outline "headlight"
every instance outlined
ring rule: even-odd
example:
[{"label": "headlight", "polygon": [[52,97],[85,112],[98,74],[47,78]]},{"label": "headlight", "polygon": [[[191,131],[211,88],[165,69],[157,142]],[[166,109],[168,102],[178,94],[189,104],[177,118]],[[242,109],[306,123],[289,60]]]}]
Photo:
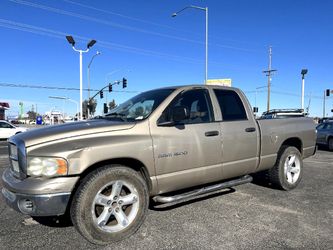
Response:
[{"label": "headlight", "polygon": [[28,157],[27,175],[32,176],[43,176],[50,177],[62,175],[66,175],[68,170],[67,164],[66,160],[62,158],[40,157]]}]

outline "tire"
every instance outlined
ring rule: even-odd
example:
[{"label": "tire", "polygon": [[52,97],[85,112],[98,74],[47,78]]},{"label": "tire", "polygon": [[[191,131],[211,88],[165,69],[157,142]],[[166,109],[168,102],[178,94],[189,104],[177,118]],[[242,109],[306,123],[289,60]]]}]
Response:
[{"label": "tire", "polygon": [[142,224],[147,213],[149,202],[149,194],[147,184],[139,173],[134,170],[121,165],[108,165],[92,172],[85,177],[74,195],[70,210],[70,213],[73,224],[80,234],[90,242],[95,244],[104,245],[125,239],[136,232]]},{"label": "tire", "polygon": [[278,153],[278,157],[276,163],[272,169],[268,170],[268,177],[270,182],[275,186],[280,189],[285,190],[291,190],[297,187],[300,182],[302,178],[303,170],[303,164],[302,157],[298,149],[294,147],[290,146],[282,146]]},{"label": "tire", "polygon": [[333,151],[333,138],[329,138],[328,143],[328,147],[330,151]]}]

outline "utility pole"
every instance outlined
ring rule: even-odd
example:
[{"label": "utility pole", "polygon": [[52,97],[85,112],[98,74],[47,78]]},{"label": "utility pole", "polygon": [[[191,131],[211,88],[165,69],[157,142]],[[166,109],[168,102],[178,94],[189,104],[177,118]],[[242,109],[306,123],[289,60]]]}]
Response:
[{"label": "utility pole", "polygon": [[272,48],[270,45],[269,50],[269,61],[268,70],[263,71],[263,73],[265,73],[268,78],[267,89],[268,87],[267,92],[268,90],[267,97],[267,111],[271,110],[270,109],[270,94],[271,80],[271,76],[273,72],[278,71],[271,68],[272,66]]},{"label": "utility pole", "polygon": [[323,105],[323,119],[325,117],[325,113],[326,99],[326,91],[324,91]]}]

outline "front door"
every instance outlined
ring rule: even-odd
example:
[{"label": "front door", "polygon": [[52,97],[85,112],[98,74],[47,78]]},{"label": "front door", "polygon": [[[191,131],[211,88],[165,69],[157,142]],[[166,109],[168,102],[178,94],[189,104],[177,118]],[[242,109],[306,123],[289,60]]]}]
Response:
[{"label": "front door", "polygon": [[219,123],[214,123],[214,117],[211,102],[208,91],[203,88],[198,89],[193,89],[185,91],[176,96],[175,98],[162,114],[158,122],[165,122],[170,121],[171,117],[170,112],[174,107],[183,106],[189,111],[189,118],[181,122],[182,125],[170,126],[159,126],[155,123],[151,123],[151,133],[153,141],[154,153],[157,179],[160,192],[166,192],[197,185],[221,179],[221,144]]}]

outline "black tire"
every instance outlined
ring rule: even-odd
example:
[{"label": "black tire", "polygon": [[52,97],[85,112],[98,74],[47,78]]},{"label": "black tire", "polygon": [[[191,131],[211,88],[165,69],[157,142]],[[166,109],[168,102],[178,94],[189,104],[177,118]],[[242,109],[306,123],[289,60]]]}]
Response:
[{"label": "black tire", "polygon": [[328,143],[328,147],[330,151],[333,151],[333,138],[331,138],[333,137],[329,138]]},{"label": "black tire", "polygon": [[[275,186],[280,189],[285,190],[290,190],[296,188],[300,182],[302,178],[303,172],[303,164],[302,157],[298,149],[294,147],[290,146],[282,146],[279,151],[276,163],[273,168],[267,171],[269,181]],[[286,170],[285,164],[287,160],[290,160],[289,156],[295,156],[295,169],[297,163],[297,170],[299,167],[298,175],[290,173],[288,180],[287,174],[288,170]],[[290,174],[292,176],[290,179]],[[295,177],[295,179],[292,178]]]},{"label": "black tire", "polygon": [[[74,195],[70,210],[70,213],[73,224],[82,236],[92,243],[102,245],[122,240],[128,237],[136,232],[142,224],[146,216],[149,203],[149,194],[147,184],[138,172],[125,166],[119,165],[108,165],[92,172],[83,179],[75,194]],[[133,222],[125,223],[126,227],[116,232],[106,232],[105,228],[101,228],[100,224],[96,226],[96,214],[97,208],[95,207],[97,194],[101,194],[104,187],[110,184],[110,182],[116,182],[126,183],[134,187],[135,193],[138,196],[136,203],[135,217],[132,216]],[[105,220],[109,221],[112,217],[117,224],[116,214],[117,208],[110,206],[110,210],[114,209],[112,216]],[[126,213],[127,208],[122,207],[118,204],[115,204],[119,206],[122,212]],[[112,186],[110,197],[112,197],[112,190],[115,184],[111,184]],[[102,211],[104,211],[107,205],[103,205]],[[123,197],[119,192],[119,200]],[[122,187],[120,192],[125,192]],[[102,221],[106,224],[111,222]],[[116,203],[113,199],[111,203]],[[101,225],[105,227],[110,225]],[[132,209],[130,204],[129,207]]]}]

